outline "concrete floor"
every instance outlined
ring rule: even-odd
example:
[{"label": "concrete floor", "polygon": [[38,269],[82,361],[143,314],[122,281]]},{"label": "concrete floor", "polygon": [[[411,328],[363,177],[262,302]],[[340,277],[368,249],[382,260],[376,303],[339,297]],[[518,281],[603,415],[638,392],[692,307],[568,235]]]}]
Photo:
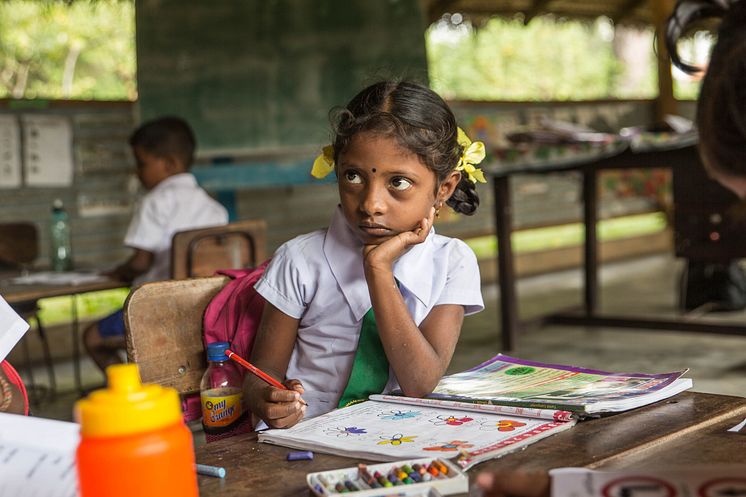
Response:
[{"label": "concrete floor", "polygon": [[[693,379],[695,391],[746,396],[746,337],[636,330],[547,326],[522,333],[511,355],[525,359],[574,365],[610,371],[655,373],[690,368],[687,376]],[[606,265],[601,272],[601,306],[604,312],[626,315],[666,316],[676,314],[676,291],[681,262],[667,254]],[[574,270],[522,279],[518,286],[522,318],[526,319],[580,304],[582,296],[581,272]],[[481,313],[467,318],[449,372],[455,372],[469,368],[499,353],[498,288],[493,285],[483,289],[487,309]],[[33,409],[35,415],[68,420],[72,418],[72,406],[77,397],[73,390],[72,363],[56,364],[59,394],[54,402],[46,402]],[[90,360],[84,359],[82,366],[84,388],[92,388],[102,384],[103,377]],[[746,323],[746,312],[709,314],[706,318]],[[37,381],[45,381],[44,372],[40,368],[36,374]]]}]

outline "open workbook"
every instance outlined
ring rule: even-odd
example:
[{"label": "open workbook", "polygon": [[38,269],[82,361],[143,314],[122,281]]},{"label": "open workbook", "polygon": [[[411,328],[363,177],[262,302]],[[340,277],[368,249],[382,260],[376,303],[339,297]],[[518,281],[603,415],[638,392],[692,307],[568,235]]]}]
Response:
[{"label": "open workbook", "polygon": [[544,364],[499,355],[482,364],[465,372],[444,377],[431,395],[423,399],[392,395],[374,395],[367,401],[304,421],[289,429],[265,430],[258,435],[261,442],[352,457],[383,461],[438,456],[454,459],[465,470],[482,461],[498,457],[574,426],[580,414],[621,411],[648,404],[671,396],[691,387],[691,380],[680,378],[684,371],[663,374],[611,373],[567,366]]}]

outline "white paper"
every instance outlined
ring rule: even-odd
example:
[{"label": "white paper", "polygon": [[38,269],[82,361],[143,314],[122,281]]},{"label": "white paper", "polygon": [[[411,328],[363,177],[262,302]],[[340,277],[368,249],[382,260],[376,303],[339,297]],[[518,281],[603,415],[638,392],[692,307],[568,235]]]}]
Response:
[{"label": "white paper", "polygon": [[92,273],[75,271],[65,272],[43,271],[36,272],[23,276],[16,277],[9,280],[14,284],[35,284],[58,285],[75,285],[102,282],[107,280],[107,277],[96,273]]},{"label": "white paper", "polygon": [[739,465],[701,465],[671,469],[632,469],[608,471],[597,471],[580,468],[561,468],[550,471],[551,483],[551,495],[557,497],[672,497],[679,496],[722,497],[746,495],[746,464]]},{"label": "white paper", "polygon": [[4,360],[11,350],[23,336],[29,328],[29,324],[19,316],[0,295],[0,361]]},{"label": "white paper", "polygon": [[22,185],[21,170],[20,139],[20,128],[17,117],[11,115],[0,115],[0,188],[17,188]]},{"label": "white paper", "polygon": [[24,148],[24,162],[26,182],[27,186],[71,186],[73,181],[72,125],[68,117],[52,115],[23,115]]},{"label": "white paper", "polygon": [[75,454],[79,441],[79,424],[10,414],[0,413],[0,497],[18,497],[23,496],[46,497],[74,497],[78,496],[77,485],[77,474],[75,464]]}]

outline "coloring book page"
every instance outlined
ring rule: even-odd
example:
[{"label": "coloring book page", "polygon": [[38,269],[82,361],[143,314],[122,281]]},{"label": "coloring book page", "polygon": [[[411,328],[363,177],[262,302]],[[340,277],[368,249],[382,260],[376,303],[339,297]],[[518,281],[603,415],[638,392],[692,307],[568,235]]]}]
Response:
[{"label": "coloring book page", "polygon": [[374,460],[389,461],[413,458],[431,457],[458,458],[457,463],[465,469],[480,461],[500,456],[504,454],[574,425],[574,421],[560,422],[487,413],[480,413],[422,406],[395,405],[383,402],[367,401],[306,420],[291,428],[267,430],[259,434],[259,441],[290,447]]}]

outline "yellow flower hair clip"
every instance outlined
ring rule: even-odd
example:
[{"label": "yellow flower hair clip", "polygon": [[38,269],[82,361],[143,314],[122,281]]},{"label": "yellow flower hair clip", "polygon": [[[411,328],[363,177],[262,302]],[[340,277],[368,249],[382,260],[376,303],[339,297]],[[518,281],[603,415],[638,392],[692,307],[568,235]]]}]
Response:
[{"label": "yellow flower hair clip", "polygon": [[457,130],[457,143],[463,147],[463,153],[455,169],[457,171],[462,171],[467,174],[468,179],[474,183],[478,182],[487,183],[482,169],[475,166],[481,162],[486,156],[484,143],[480,141],[472,142],[460,127]]},{"label": "yellow flower hair clip", "polygon": [[322,179],[334,170],[335,165],[334,162],[334,150],[332,144],[327,146],[323,147],[322,152],[314,161],[311,173],[312,176],[318,179]]}]

